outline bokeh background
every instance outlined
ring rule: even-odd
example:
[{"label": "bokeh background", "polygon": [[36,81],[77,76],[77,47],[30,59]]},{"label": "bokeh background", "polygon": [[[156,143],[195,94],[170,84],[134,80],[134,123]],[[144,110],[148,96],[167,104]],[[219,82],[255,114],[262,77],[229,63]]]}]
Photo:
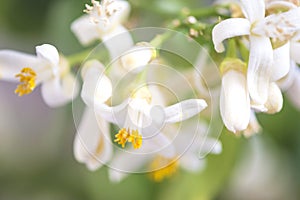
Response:
[{"label": "bokeh background", "polygon": [[[266,199],[280,199],[295,200],[300,198],[300,112],[286,100],[282,111],[275,115],[258,114],[258,119],[264,129],[262,133],[249,139],[234,136],[224,130],[220,138],[223,144],[223,153],[219,155],[209,155],[206,169],[200,173],[194,175],[180,170],[175,176],[160,183],[155,183],[150,180],[147,175],[131,175],[119,184],[109,183],[106,166],[95,172],[90,172],[82,165],[74,160],[72,150],[73,140],[76,130],[73,122],[71,105],[60,108],[51,109],[46,106],[41,98],[39,88],[30,95],[19,98],[14,94],[15,84],[0,81],[0,200],[69,200],[76,200],[89,199],[93,200],[136,199],[178,200],[243,199],[255,200]],[[78,52],[83,49],[69,29],[70,23],[82,14],[84,4],[90,2],[81,0],[0,0],[0,49],[12,49],[34,54],[34,46],[50,42],[66,55]],[[183,7],[197,8],[210,3],[209,1],[184,0],[130,0],[132,7],[131,20],[128,27],[164,26],[167,21],[175,17]]]}]

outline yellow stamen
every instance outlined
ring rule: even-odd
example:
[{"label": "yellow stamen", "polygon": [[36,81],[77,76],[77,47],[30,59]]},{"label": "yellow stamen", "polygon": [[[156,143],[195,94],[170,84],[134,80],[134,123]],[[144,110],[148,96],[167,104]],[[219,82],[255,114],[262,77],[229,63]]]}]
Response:
[{"label": "yellow stamen", "polygon": [[142,135],[139,134],[138,130],[133,130],[131,131],[130,129],[126,130],[127,129],[123,128],[115,135],[116,140],[115,138],[114,142],[116,142],[122,146],[122,148],[124,148],[126,143],[129,142],[133,144],[134,149],[139,149],[141,147],[142,143]]},{"label": "yellow stamen", "polygon": [[135,149],[139,149],[141,147],[142,143],[142,135],[139,134],[138,130],[133,130],[132,133],[128,139],[128,142],[131,142],[134,148]]},{"label": "yellow stamen", "polygon": [[[156,171],[151,172],[150,175],[151,179],[152,179],[156,182],[160,182],[166,178],[168,178],[175,174],[178,168],[178,163],[176,160],[167,158],[161,156],[157,156],[153,161],[150,166],[151,170],[152,169]],[[159,169],[157,170],[155,169]],[[164,168],[161,168],[162,167]]]},{"label": "yellow stamen", "polygon": [[23,68],[20,73],[15,76],[17,78],[19,78],[20,83],[17,87],[15,91],[15,93],[19,95],[19,96],[23,96],[24,95],[29,94],[33,91],[36,86],[36,74],[33,69],[26,67],[28,68]]},{"label": "yellow stamen", "polygon": [[125,128],[122,128],[115,136],[116,139],[113,141],[116,142],[121,145],[122,145],[122,148],[124,148],[126,143],[127,143],[128,139],[130,136],[129,130],[128,132]]}]

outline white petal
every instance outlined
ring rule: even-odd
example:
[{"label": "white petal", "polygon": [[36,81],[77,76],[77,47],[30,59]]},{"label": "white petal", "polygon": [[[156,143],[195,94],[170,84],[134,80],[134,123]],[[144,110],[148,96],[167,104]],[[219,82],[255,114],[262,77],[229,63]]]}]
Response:
[{"label": "white petal", "polygon": [[197,155],[190,154],[186,154],[182,156],[179,161],[181,167],[187,171],[195,173],[196,172],[198,172],[204,169],[206,165],[206,161],[205,159],[201,159],[197,157]]},{"label": "white petal", "polygon": [[293,42],[291,42],[291,59],[295,61],[296,63],[300,64],[300,52],[299,54],[300,50],[300,41],[295,42],[297,41]]},{"label": "white petal", "polygon": [[274,50],[274,62],[272,66],[272,74],[271,79],[272,81],[276,81],[282,78],[288,74],[290,67],[290,44],[289,42],[284,45]]},{"label": "white petal", "polygon": [[282,94],[279,88],[276,83],[272,82],[271,84],[270,82],[269,90],[268,99],[265,105],[265,106],[267,109],[267,113],[272,114],[279,112],[282,108],[283,104],[283,99]]},{"label": "white petal", "polygon": [[95,102],[94,106],[95,112],[99,114],[101,116],[106,120],[110,122],[118,125],[121,127],[123,127],[125,119],[128,113],[127,112],[128,100],[124,100],[122,103],[116,106],[109,106],[103,103],[99,103]]},{"label": "white petal", "polygon": [[293,104],[296,108],[300,109],[300,71],[298,67],[297,67],[294,74],[294,79],[293,83],[289,89],[287,91],[287,95],[289,99]]},{"label": "white petal", "polygon": [[43,98],[46,104],[51,107],[56,107],[64,105],[72,100],[78,95],[79,89],[79,84],[76,79],[71,73],[64,75],[65,76],[60,79],[61,78],[54,78],[50,80],[43,83],[42,86],[41,90]]},{"label": "white petal", "polygon": [[277,0],[279,1],[269,2],[266,4],[266,9],[269,10],[274,10],[272,9],[277,10],[279,8],[283,10],[288,10],[293,9],[298,7],[294,4],[290,2],[288,2]]},{"label": "white petal", "polygon": [[54,65],[58,65],[59,63],[59,54],[57,50],[53,45],[47,44],[42,44],[44,45],[36,46],[36,50],[37,56],[46,60]]},{"label": "white petal", "polygon": [[181,102],[165,108],[165,110],[164,108],[166,120],[164,121],[167,123],[174,123],[182,121],[190,118],[198,114],[204,109],[207,107],[207,103],[204,100],[200,99],[188,99],[190,100],[185,100]]},{"label": "white petal", "polygon": [[82,163],[85,163],[88,168],[93,171],[97,169],[109,161],[112,155],[112,147],[108,137],[109,133],[108,123],[104,121],[100,118],[95,116],[95,113],[90,109],[86,109],[83,116],[79,126],[77,130],[77,134],[74,141],[74,155],[77,160]]},{"label": "white petal", "polygon": [[103,103],[109,99],[111,97],[112,93],[112,84],[110,80],[104,73],[103,65],[98,61],[97,60],[93,60],[86,63],[85,64],[82,70],[83,80],[83,85],[82,87],[81,96],[84,101],[87,105],[92,106],[96,103]]},{"label": "white petal", "polygon": [[136,173],[141,172],[141,168],[148,162],[150,162],[153,156],[152,155],[142,154],[135,154],[126,152],[122,152],[116,155],[115,155],[111,163],[110,162],[109,177],[110,181],[115,182],[119,182],[125,178],[128,174],[129,173]]},{"label": "white petal", "polygon": [[122,55],[121,60],[122,66],[128,71],[130,71],[137,68],[142,68],[146,66],[151,60],[153,56],[155,49],[154,51],[154,47],[150,46],[142,45],[137,45],[135,46],[126,52]]},{"label": "white petal", "polygon": [[269,38],[264,37],[260,37],[250,36],[250,53],[248,66],[247,79],[248,86],[250,95],[253,101],[257,104],[263,104],[267,101],[269,84],[271,73],[271,68],[273,64],[273,51],[271,43]]},{"label": "white petal", "polygon": [[82,45],[87,45],[94,41],[98,39],[100,39],[100,35],[98,33],[97,29],[97,25],[91,22],[90,17],[87,15],[85,15],[81,17],[72,22],[71,27],[72,32],[73,32],[79,41]]},{"label": "white petal", "polygon": [[265,16],[265,5],[264,0],[241,0],[241,2],[243,6],[245,13],[246,11],[246,16],[251,22],[255,22],[257,20],[263,19]]},{"label": "white petal", "polygon": [[261,131],[261,127],[256,117],[254,112],[252,111],[250,116],[250,120],[249,124],[247,128],[243,133],[245,136],[245,137],[249,137],[260,132]]},{"label": "white petal", "polygon": [[281,79],[276,82],[282,91],[286,91],[293,83],[295,77],[295,73],[296,75],[297,73],[296,71],[298,67],[297,64],[293,61],[290,62],[291,66],[290,64],[290,69],[287,75]]},{"label": "white petal", "polygon": [[119,58],[122,54],[133,46],[133,40],[130,34],[127,29],[120,25],[121,26],[118,26],[112,31],[108,33],[102,37],[102,41],[108,50],[112,61]]},{"label": "white petal", "polygon": [[221,22],[214,27],[212,33],[212,37],[215,49],[218,52],[222,52],[225,50],[223,45],[222,42],[226,39],[238,36],[247,35],[249,35],[250,31],[250,23],[247,19],[237,18],[233,18],[231,19],[227,19]]},{"label": "white petal", "polygon": [[259,22],[253,27],[252,32],[256,34],[263,35],[267,36],[268,37],[279,39],[280,41],[284,41],[288,40],[299,30],[300,26],[300,22],[299,18],[300,14],[300,8],[297,8],[283,13],[270,15],[268,16],[263,20]]},{"label": "white petal", "polygon": [[1,50],[0,53],[0,79],[2,80],[18,82],[18,78],[15,77],[16,74],[20,73],[21,70],[26,67],[33,68],[33,67],[38,65],[40,61],[37,57],[32,55],[19,52],[10,50]]},{"label": "white petal", "polygon": [[250,102],[248,93],[247,88],[245,76],[241,73],[233,70],[230,70],[223,75],[222,82],[222,86],[220,100],[220,110],[223,121],[228,130],[234,132],[243,130],[247,128],[250,118]]}]

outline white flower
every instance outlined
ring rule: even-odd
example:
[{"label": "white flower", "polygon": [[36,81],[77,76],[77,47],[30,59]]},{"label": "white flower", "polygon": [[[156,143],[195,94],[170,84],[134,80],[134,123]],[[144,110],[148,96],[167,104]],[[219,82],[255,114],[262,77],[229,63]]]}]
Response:
[{"label": "white flower", "polygon": [[133,47],[124,53],[125,54],[120,57],[122,67],[127,71],[130,71],[139,68],[138,72],[139,71],[143,68],[148,64],[149,64],[151,60],[153,60],[156,56],[156,52],[155,48],[150,45],[149,43],[143,42],[142,43],[138,43]]},{"label": "white flower", "polygon": [[15,51],[9,50],[0,50],[0,78],[4,80],[13,81],[20,81],[20,83],[15,91],[20,96],[31,93],[35,89],[37,85],[41,84],[42,95],[45,102],[52,107],[64,105],[73,99],[78,93],[78,85],[75,78],[70,71],[70,67],[66,59],[62,56],[60,56],[57,50],[54,46],[48,44],[44,44],[36,47],[36,56]]},{"label": "white flower", "polygon": [[85,10],[84,10],[87,14],[75,20],[71,25],[71,29],[78,39],[82,45],[87,45],[96,40],[102,40],[109,51],[112,60],[113,59],[118,58],[123,52],[133,46],[133,42],[130,34],[129,34],[127,29],[122,26],[122,24],[128,17],[130,10],[130,6],[127,1],[119,0],[102,0],[101,4],[97,1],[91,0],[93,6],[87,5]]},{"label": "white flower", "polygon": [[[138,172],[150,172],[149,175],[154,181],[159,182],[173,175],[179,167],[191,172],[197,172],[201,170],[205,167],[205,159],[198,156],[209,153],[218,154],[222,151],[222,146],[220,142],[212,138],[207,138],[203,136],[204,133],[207,129],[206,125],[202,123],[198,124],[190,124],[186,128],[178,131],[178,127],[172,124],[167,126],[161,132],[168,141],[168,136],[174,137],[177,132],[176,140],[170,145],[175,148],[173,153],[166,156],[164,150],[152,154],[148,153],[158,148],[156,145],[148,146],[148,152],[142,151],[145,153],[135,154],[123,152],[116,155],[116,156],[111,163],[112,168],[109,171],[109,177],[111,181],[118,182],[124,179],[129,173]],[[141,168],[146,165],[149,166],[144,169]],[[193,129],[194,126],[197,126],[197,129]],[[132,162],[128,162],[129,159]]]},{"label": "white flower", "polygon": [[[95,101],[94,104],[97,113],[107,120],[121,127],[119,132],[114,136],[116,137],[115,142],[116,142],[124,147],[127,142],[131,142],[135,149],[139,149],[142,145],[143,137],[147,138],[152,136],[152,135],[159,130],[157,128],[162,124],[176,123],[190,118],[196,115],[208,106],[205,101],[200,99],[189,99],[167,107],[164,107],[160,105],[153,104],[154,100],[152,95],[147,86],[143,86],[132,93],[132,95],[121,104],[114,107],[110,107],[104,104],[100,104]],[[156,113],[154,117],[151,116],[152,111]]]},{"label": "white flower", "polygon": [[[243,71],[245,67],[244,64],[237,60],[230,61],[229,59],[227,64],[224,61],[223,69],[222,84],[220,98],[220,108],[221,116],[225,125],[227,129],[235,133],[246,129],[249,123],[250,117],[250,100],[245,75]],[[226,64],[228,68],[226,70]]]},{"label": "white flower", "polygon": [[224,46],[222,45],[222,41],[228,38],[245,35],[249,35],[250,47],[250,51],[247,76],[247,81],[250,95],[253,101],[254,101],[258,104],[263,104],[267,101],[268,95],[268,89],[271,76],[271,69],[273,62],[273,52],[270,38],[272,38],[281,41],[286,41],[290,39],[300,27],[300,22],[299,18],[300,12],[300,7],[283,13],[275,14],[265,17],[265,5],[263,0],[241,0],[245,13],[246,19],[242,18],[235,18],[224,20],[214,27],[213,32],[213,41],[217,52],[221,52],[224,51]]},{"label": "white flower", "polygon": [[93,107],[93,102],[94,100],[101,104],[103,104],[111,97],[112,93],[112,85],[108,77],[104,76],[104,66],[99,62],[95,60],[91,60],[85,64],[81,72],[83,80],[83,85],[81,93],[81,96],[87,106],[84,113],[79,126],[77,130],[77,134],[74,141],[74,155],[78,162],[85,163],[89,170],[96,170],[109,161],[112,155],[112,144],[110,140],[110,136],[109,123],[105,120],[99,115],[94,112]]}]

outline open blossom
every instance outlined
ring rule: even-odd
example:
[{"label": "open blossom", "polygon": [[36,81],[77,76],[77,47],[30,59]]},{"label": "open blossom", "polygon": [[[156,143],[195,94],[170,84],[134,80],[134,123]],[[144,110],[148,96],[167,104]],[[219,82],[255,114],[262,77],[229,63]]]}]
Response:
[{"label": "open blossom", "polygon": [[[285,42],[289,40],[296,32],[300,27],[300,19],[299,21],[300,8],[296,8],[279,14],[273,14],[265,17],[265,5],[264,1],[256,0],[251,1],[241,0],[245,12],[244,14],[246,18],[235,18],[224,20],[214,27],[213,34],[213,40],[216,51],[220,52],[224,51],[224,46],[222,45],[222,41],[228,38],[245,35],[249,35],[250,47],[250,51],[247,75],[247,79],[248,89],[252,100],[257,104],[265,104],[268,98],[268,90],[272,74],[272,67],[274,62],[273,57],[273,51],[270,39]],[[282,70],[282,74],[275,76],[278,78],[282,78],[289,70]]]},{"label": "open blossom", "polygon": [[112,155],[112,145],[110,141],[110,134],[109,123],[105,120],[99,115],[94,112],[91,99],[95,99],[98,103],[103,104],[111,97],[112,93],[112,86],[110,81],[108,77],[103,74],[104,68],[102,64],[97,61],[93,60],[86,63],[82,69],[81,73],[83,80],[83,85],[81,93],[82,98],[85,102],[87,106],[80,122],[74,142],[74,154],[77,161],[86,164],[87,168],[91,170],[96,170],[109,161]]},{"label": "open blossom", "polygon": [[86,5],[86,9],[84,11],[86,14],[75,20],[71,25],[71,29],[82,45],[87,45],[96,40],[102,40],[107,48],[110,54],[112,60],[117,58],[126,50],[133,46],[132,38],[128,31],[122,24],[128,17],[130,10],[130,6],[128,2],[124,0],[102,0],[100,4],[99,1],[91,0],[92,5]]},{"label": "open blossom", "polygon": [[[156,100],[154,100],[152,94],[146,86],[145,86],[133,92],[128,99],[124,100],[121,104],[114,107],[110,107],[104,104],[99,104],[95,101],[95,109],[102,117],[111,122],[118,125],[120,128],[119,132],[115,136],[115,141],[123,147],[125,147],[125,144],[129,142],[132,143],[134,148],[138,149],[142,147],[143,137],[148,137],[158,131],[157,128],[157,123],[155,121],[157,117],[161,118],[160,123],[163,124],[167,124],[180,122],[190,118],[196,115],[204,109],[205,109],[207,105],[205,101],[200,99],[189,99],[170,106],[165,107],[161,107],[157,110],[156,109],[158,105],[152,103]],[[154,118],[150,115],[154,110],[159,111]],[[158,134],[157,136],[158,140],[162,134]]]},{"label": "open blossom", "polygon": [[[222,150],[222,146],[220,142],[212,138],[208,138],[204,137],[205,133],[204,133],[207,129],[206,125],[197,120],[192,122],[194,125],[190,124],[184,129],[177,131],[178,127],[173,124],[163,128],[162,133],[166,138],[173,137],[176,132],[178,134],[174,142],[170,144],[175,149],[172,153],[166,156],[164,151],[152,153],[141,151],[140,154],[134,154],[126,152],[121,152],[114,157],[111,162],[111,166],[114,166],[109,171],[109,177],[111,181],[118,182],[124,179],[128,174],[128,172],[139,172],[141,171],[150,172],[149,175],[152,180],[159,182],[174,175],[178,170],[178,168],[182,168],[190,172],[195,173],[201,171],[205,166],[205,158],[199,158],[200,155],[205,155],[208,153],[219,154]],[[155,149],[150,148],[157,148],[156,146],[148,146],[150,152],[154,152]],[[193,128],[198,123],[198,127],[196,133]],[[141,168],[146,165],[145,169]]]},{"label": "open blossom", "polygon": [[15,91],[19,96],[25,95],[30,93],[39,85],[41,85],[41,90],[44,101],[51,107],[60,106],[65,104],[72,100],[74,96],[76,96],[78,92],[78,87],[76,79],[70,71],[70,67],[67,60],[63,56],[59,54],[57,50],[54,46],[48,44],[44,44],[36,47],[36,56],[20,52],[9,50],[1,50],[0,53],[1,79],[15,82],[19,81],[19,85]]}]

